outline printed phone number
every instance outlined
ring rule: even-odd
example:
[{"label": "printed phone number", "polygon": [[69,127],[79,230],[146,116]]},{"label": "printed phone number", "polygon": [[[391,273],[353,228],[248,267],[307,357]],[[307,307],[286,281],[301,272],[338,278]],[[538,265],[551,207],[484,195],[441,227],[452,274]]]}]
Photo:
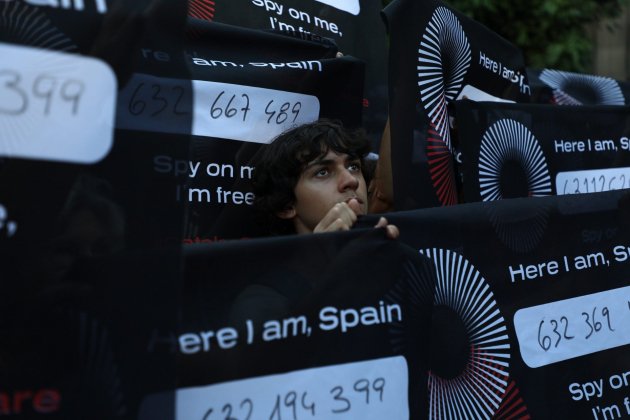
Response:
[{"label": "printed phone number", "polygon": [[556,177],[556,187],[557,195],[564,195],[600,192],[630,188],[630,168],[625,167],[623,168],[615,168],[591,170],[563,172],[558,173]]},{"label": "printed phone number", "polygon": [[531,367],[538,367],[624,345],[630,344],[630,329],[625,327],[630,323],[630,286],[549,303],[518,310],[513,318],[523,360]]},{"label": "printed phone number", "polygon": [[[306,391],[298,391],[292,390],[283,394],[277,394],[273,401],[271,409],[268,408],[270,402],[262,402],[262,410],[257,410],[252,399],[247,397],[236,404],[227,403],[219,405],[220,409],[212,407],[208,409],[202,418],[204,420],[222,419],[227,420],[246,420],[263,418],[270,420],[277,420],[288,419],[297,420],[305,418],[328,418],[330,414],[339,414],[352,412],[353,404],[363,404],[367,406],[383,402],[386,383],[385,378],[380,377],[371,381],[367,379],[359,379],[347,390],[342,385],[338,385],[329,390],[331,400],[325,404],[316,402]],[[327,406],[327,410],[321,410],[320,406]],[[357,394],[362,398],[356,401]]]}]

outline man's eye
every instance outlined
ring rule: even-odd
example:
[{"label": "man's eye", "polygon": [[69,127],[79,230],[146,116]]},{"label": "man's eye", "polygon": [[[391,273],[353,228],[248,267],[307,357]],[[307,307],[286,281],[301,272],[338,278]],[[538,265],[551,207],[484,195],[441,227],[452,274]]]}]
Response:
[{"label": "man's eye", "polygon": [[328,170],[326,169],[321,169],[317,171],[316,170],[315,175],[317,177],[324,177],[328,175]]},{"label": "man's eye", "polygon": [[352,163],[348,165],[348,170],[355,172],[360,172],[361,170],[361,165],[358,163]]}]

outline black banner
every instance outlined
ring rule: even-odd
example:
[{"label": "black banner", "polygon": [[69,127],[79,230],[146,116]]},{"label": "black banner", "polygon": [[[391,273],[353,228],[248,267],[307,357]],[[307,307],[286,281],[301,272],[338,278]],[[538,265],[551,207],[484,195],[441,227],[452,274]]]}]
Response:
[{"label": "black banner", "polygon": [[464,199],[468,202],[531,196],[560,195],[599,192],[630,187],[630,139],[630,108],[618,106],[591,106],[565,107],[549,105],[504,104],[459,101],[456,105],[461,149]]},{"label": "black banner", "polygon": [[387,40],[384,26],[380,16],[382,5],[381,0],[306,0],[190,0],[191,15],[202,19],[256,29],[284,32],[293,32],[297,35],[323,37],[334,41],[342,54],[354,56],[366,62],[366,71],[363,101],[363,126],[373,140],[376,151],[387,117],[387,75],[386,58]]},{"label": "black banner", "polygon": [[467,98],[475,100],[504,100],[528,102],[530,93],[522,55],[517,48],[493,32],[437,1],[419,2],[408,0],[396,0],[384,10],[391,38],[389,73],[397,76],[390,79],[390,107],[395,208],[401,210],[455,204],[458,200],[452,154],[457,150],[451,136],[449,104],[456,99]]},{"label": "black banner", "polygon": [[433,260],[437,274],[434,307],[431,370],[429,374],[429,414],[423,418],[620,418],[629,414],[627,377],[630,368],[628,322],[630,315],[630,247],[630,230],[628,225],[629,197],[626,191],[574,196],[515,199],[390,214],[387,219],[401,229],[401,240]]},{"label": "black banner", "polygon": [[229,405],[235,417],[270,418],[328,418],[335,415],[350,418],[379,418],[384,416],[422,418],[416,414],[425,412],[429,337],[414,333],[429,329],[434,276],[430,262],[399,242],[386,239],[383,232],[370,229],[346,234],[289,237],[187,248],[178,337],[178,363],[177,418],[201,418],[211,412],[218,414]]},{"label": "black banner", "polygon": [[334,58],[336,48],[327,43],[203,22],[187,22],[188,7],[183,1],[100,1],[49,2],[13,0],[0,3],[0,279],[2,289],[0,325],[0,414],[23,418],[134,418],[158,411],[171,400],[159,400],[162,405],[143,402],[146,395],[176,388],[174,341],[182,242],[214,242],[222,239],[214,229],[224,228],[227,236],[243,236],[243,214],[229,213],[234,224],[225,223],[225,209],[249,210],[252,198],[245,185],[251,174],[246,151],[270,140],[275,132],[307,118],[338,117],[351,127],[360,124],[364,64],[350,57]]}]

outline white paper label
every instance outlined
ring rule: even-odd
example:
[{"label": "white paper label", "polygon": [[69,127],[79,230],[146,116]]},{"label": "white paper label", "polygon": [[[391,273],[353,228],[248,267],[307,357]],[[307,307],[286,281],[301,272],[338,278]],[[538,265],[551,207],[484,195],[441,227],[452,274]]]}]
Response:
[{"label": "white paper label", "polygon": [[358,15],[360,12],[360,5],[359,0],[315,0],[328,5],[335,8],[349,13],[353,15]]},{"label": "white paper label", "polygon": [[88,164],[100,161],[110,152],[113,140],[117,85],[115,75],[107,64],[97,59],[64,53],[0,43],[0,142],[0,156]]},{"label": "white paper label", "polygon": [[615,168],[560,172],[556,176],[556,187],[557,195],[577,194],[608,191],[621,189],[630,188],[630,167],[624,167],[620,168]]},{"label": "white paper label", "polygon": [[319,116],[320,106],[318,98],[314,96],[290,92],[240,85],[194,80],[193,84],[194,92],[194,115],[192,133],[196,135],[260,143],[269,143],[278,135],[290,128],[317,120]]},{"label": "white paper label", "polygon": [[522,358],[529,367],[535,368],[620,346],[630,344],[630,286],[616,289],[554,302],[518,310],[513,318]]},{"label": "white paper label", "polygon": [[309,369],[200,387],[183,388],[176,391],[176,420],[207,420],[224,419],[229,411],[232,418],[271,419],[381,419],[396,420],[409,419],[408,396],[408,370],[404,357],[398,356],[388,358]]},{"label": "white paper label", "polygon": [[471,85],[465,85],[465,86],[460,93],[456,99],[458,100],[467,99],[478,102],[483,102],[481,101],[490,102],[513,103],[515,101],[503,99],[490,94],[475,87]]},{"label": "white paper label", "polygon": [[293,127],[317,120],[319,116],[320,107],[318,98],[314,96],[263,88],[215,82],[164,78],[143,74],[135,74],[120,95],[118,110],[118,128],[136,130],[200,136],[259,143],[268,143],[281,133]]}]

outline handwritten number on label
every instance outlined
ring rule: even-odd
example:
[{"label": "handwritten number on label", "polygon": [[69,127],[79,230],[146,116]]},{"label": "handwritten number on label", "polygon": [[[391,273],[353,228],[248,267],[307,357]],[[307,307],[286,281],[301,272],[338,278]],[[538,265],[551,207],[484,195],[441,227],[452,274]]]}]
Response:
[{"label": "handwritten number on label", "polygon": [[73,102],[72,114],[75,115],[77,114],[80,100],[83,93],[85,89],[84,83],[78,80],[69,80],[62,85],[61,90],[61,95],[63,99],[69,102]]},{"label": "handwritten number on label", "polygon": [[179,93],[175,102],[174,106],[173,111],[175,115],[186,115],[189,113],[187,112],[178,110],[178,107],[183,97],[185,90],[180,86],[173,86],[172,90]]},{"label": "handwritten number on label", "polygon": [[247,416],[246,414],[245,420],[249,420],[252,414],[253,410],[253,403],[251,399],[247,398],[241,402],[240,407],[242,410],[244,405],[247,405],[248,407]]},{"label": "handwritten number on label", "polygon": [[563,337],[568,340],[570,340],[574,338],[574,336],[569,336],[568,333],[568,328],[569,322],[566,316],[562,316],[560,320],[561,322],[564,321],[564,328]]},{"label": "handwritten number on label", "polygon": [[157,108],[149,116],[155,117],[161,114],[168,109],[171,104],[170,99],[174,99],[174,103],[172,107],[172,113],[177,116],[187,115],[190,113],[180,109],[180,105],[185,93],[185,89],[180,86],[172,86],[169,90],[175,94],[170,94],[169,91],[159,84],[152,84],[151,87],[152,94],[149,102],[143,99],[142,89],[146,85],[142,82],[137,85],[132,94],[128,106],[128,110],[131,115],[138,116],[144,113],[148,105]]},{"label": "handwritten number on label", "polygon": [[267,105],[265,109],[265,114],[270,116],[268,117],[267,123],[268,125],[271,121],[271,120],[275,114],[275,111],[270,111],[269,108],[272,104],[275,101],[271,100]]},{"label": "handwritten number on label", "polygon": [[225,420],[239,420],[231,416],[232,414],[232,408],[231,404],[228,403],[227,405],[226,403],[222,409],[222,413],[223,413],[226,415],[224,419]]},{"label": "handwritten number on label", "polygon": [[375,391],[379,393],[379,401],[382,402],[383,400],[383,396],[385,384],[386,382],[384,378],[380,377],[381,378],[377,378],[373,383],[372,386]]},{"label": "handwritten number on label", "polygon": [[354,390],[358,392],[365,392],[366,404],[369,404],[369,397],[370,387],[369,389],[370,382],[366,379],[361,379],[354,383]]},{"label": "handwritten number on label", "polygon": [[203,418],[201,419],[204,420],[208,420],[213,412],[213,409],[211,408],[207,410]]},{"label": "handwritten number on label", "polygon": [[315,403],[314,401],[309,404],[306,403],[306,400],[307,392],[305,392],[302,394],[301,401],[302,408],[311,412],[312,416],[315,416]]},{"label": "handwritten number on label", "polygon": [[221,117],[223,113],[223,109],[222,108],[217,106],[217,104],[221,97],[224,95],[225,91],[222,91],[216,98],[211,107],[210,114],[213,119],[217,119]]},{"label": "handwritten number on label", "polygon": [[291,107],[291,102],[284,102],[278,110],[270,108],[274,102],[274,100],[270,100],[265,108],[265,114],[269,116],[267,120],[267,124],[271,124],[273,120],[276,124],[280,125],[287,121],[288,117],[287,111],[291,110],[294,115],[293,121],[294,123],[299,115],[301,108],[301,102],[297,102]]},{"label": "handwritten number on label", "polygon": [[285,406],[290,407],[292,411],[293,417],[294,420],[297,420],[297,408],[296,403],[297,395],[295,391],[291,391],[285,396],[284,401]]},{"label": "handwritten number on label", "polygon": [[292,122],[296,122],[295,121],[299,115],[301,108],[301,102],[296,102],[293,107],[292,110],[293,115],[294,113],[294,117]]},{"label": "handwritten number on label", "polygon": [[2,70],[4,71],[0,71],[0,79],[5,79],[5,78],[9,79],[5,81],[3,86],[8,90],[12,92],[19,97],[19,102],[21,104],[14,109],[4,109],[0,108],[0,113],[12,115],[19,115],[25,112],[28,106],[28,95],[20,86],[21,77],[19,73],[7,70]]},{"label": "handwritten number on label", "polygon": [[538,332],[538,340],[539,344],[544,351],[548,351],[551,346],[551,339],[550,337],[546,335],[542,336],[541,340],[541,335],[542,327],[544,323],[544,319],[541,321],[539,325]]},{"label": "handwritten number on label", "polygon": [[555,320],[554,319],[550,320],[550,322],[553,326],[553,333],[557,335],[557,339],[555,343],[554,347],[557,347],[561,340],[562,336],[557,330],[558,324],[559,323]]},{"label": "handwritten number on label", "polygon": [[[218,119],[223,116],[227,118],[231,118],[237,115],[239,109],[233,106],[234,101],[237,95],[233,94],[228,101],[224,109],[221,105],[221,99],[226,92],[222,90],[212,103],[210,110],[210,116],[214,119]],[[245,104],[240,110],[243,114],[243,123],[246,120],[248,111],[250,110],[250,100],[248,94],[241,94],[241,98]]]},{"label": "handwritten number on label", "polygon": [[350,401],[346,398],[342,396],[343,394],[343,387],[339,386],[337,386],[332,389],[331,389],[330,393],[333,394],[335,401],[337,401],[342,402],[344,406],[343,408],[333,409],[332,412],[335,413],[340,413],[348,411],[351,409],[351,405]]},{"label": "handwritten number on label", "polygon": [[241,107],[241,111],[243,111],[243,121],[244,123],[247,115],[247,113],[250,109],[250,103],[249,96],[246,94],[242,94],[241,97],[246,100],[246,104],[242,109]]},{"label": "handwritten number on label", "polygon": [[611,332],[614,331],[614,330],[611,325],[610,315],[609,310],[606,306],[602,310],[602,315],[606,317],[608,326],[608,328]]},{"label": "handwritten number on label", "polygon": [[146,108],[146,102],[135,98],[140,90],[144,85],[144,83],[140,83],[136,88],[133,93],[128,107],[129,112],[133,115],[136,116],[140,115]]},{"label": "handwritten number on label", "polygon": [[151,116],[156,116],[158,115],[166,109],[168,105],[168,101],[163,97],[159,95],[161,91],[161,87],[159,85],[155,84],[152,87],[154,93],[153,94],[152,99],[162,104],[162,106],[156,111],[151,114]]},{"label": "handwritten number on label", "polygon": [[585,321],[588,326],[589,326],[590,330],[586,337],[584,338],[588,339],[591,337],[594,332],[596,332],[600,331],[602,326],[600,322],[596,321],[595,320],[595,316],[596,306],[593,310],[592,315],[592,323],[588,313],[582,311],[582,315],[585,317]]},{"label": "handwritten number on label", "polygon": [[33,85],[33,92],[36,97],[40,98],[45,99],[44,115],[49,115],[52,98],[54,92],[56,88],[57,82],[55,78],[49,76],[41,75],[35,81]]}]

